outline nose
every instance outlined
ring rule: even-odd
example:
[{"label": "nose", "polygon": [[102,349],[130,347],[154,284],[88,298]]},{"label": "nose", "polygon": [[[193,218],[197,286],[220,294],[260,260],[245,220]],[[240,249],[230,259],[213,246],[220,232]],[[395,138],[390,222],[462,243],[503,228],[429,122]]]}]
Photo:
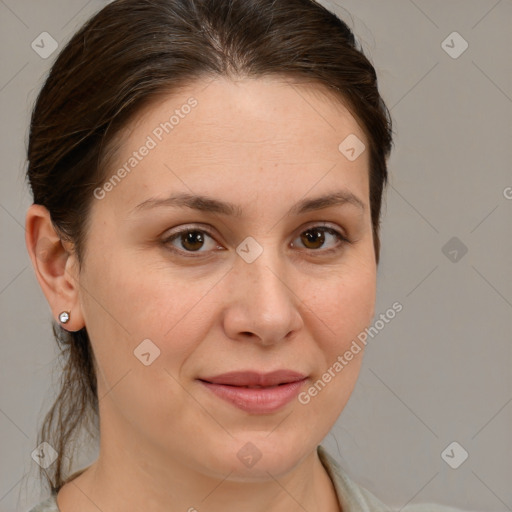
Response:
[{"label": "nose", "polygon": [[255,261],[248,263],[238,256],[232,270],[229,274],[227,286],[229,291],[228,305],[224,311],[223,323],[226,335],[235,340],[251,340],[262,345],[273,345],[282,341],[289,340],[304,325],[299,309],[301,301],[289,278],[290,272],[281,256],[271,249],[267,247]]}]

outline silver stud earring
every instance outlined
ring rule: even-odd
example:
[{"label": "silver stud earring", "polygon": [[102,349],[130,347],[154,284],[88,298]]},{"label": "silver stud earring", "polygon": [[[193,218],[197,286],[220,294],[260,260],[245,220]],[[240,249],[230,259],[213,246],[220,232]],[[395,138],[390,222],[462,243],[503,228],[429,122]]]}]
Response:
[{"label": "silver stud earring", "polygon": [[59,321],[63,324],[69,323],[68,322],[70,318],[70,313],[66,311],[64,311],[59,314]]}]

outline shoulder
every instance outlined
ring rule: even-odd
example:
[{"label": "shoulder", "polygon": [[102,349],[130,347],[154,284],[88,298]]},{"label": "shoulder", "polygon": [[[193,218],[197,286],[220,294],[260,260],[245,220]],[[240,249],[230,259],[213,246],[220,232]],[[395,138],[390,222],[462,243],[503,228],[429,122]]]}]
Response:
[{"label": "shoulder", "polygon": [[[348,512],[394,512],[397,510],[385,504],[365,488],[355,482],[330,454],[320,444],[317,449],[319,457],[331,479],[335,488],[342,510]],[[437,504],[429,503],[431,504],[415,504],[407,505],[399,510],[402,512],[474,512]]]},{"label": "shoulder", "polygon": [[55,495],[52,495],[43,501],[42,501],[36,505],[31,509],[27,512],[59,512],[57,504]]},{"label": "shoulder", "polygon": [[413,504],[409,505],[402,509],[405,512],[474,512],[472,511],[464,510],[444,505],[429,503],[431,504]]}]

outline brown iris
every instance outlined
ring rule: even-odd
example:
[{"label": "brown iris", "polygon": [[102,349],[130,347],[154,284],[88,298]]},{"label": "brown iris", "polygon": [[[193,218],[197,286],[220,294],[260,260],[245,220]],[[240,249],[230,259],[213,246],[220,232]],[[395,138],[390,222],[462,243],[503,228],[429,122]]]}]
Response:
[{"label": "brown iris", "polygon": [[204,238],[203,233],[199,231],[191,231],[184,233],[180,236],[183,247],[191,251],[195,251],[201,248],[205,241]]},{"label": "brown iris", "polygon": [[[318,249],[324,244],[325,240],[325,235],[323,230],[317,229],[309,229],[301,234],[301,239],[305,246],[311,249]],[[309,243],[320,245],[313,247],[307,245]]]}]

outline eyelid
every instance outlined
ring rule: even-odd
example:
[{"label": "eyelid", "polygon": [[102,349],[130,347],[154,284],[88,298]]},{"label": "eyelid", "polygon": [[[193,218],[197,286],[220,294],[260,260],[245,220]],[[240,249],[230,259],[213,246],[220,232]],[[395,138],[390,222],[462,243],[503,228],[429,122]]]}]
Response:
[{"label": "eyelid", "polygon": [[[336,225],[334,225],[326,221],[313,221],[299,227],[293,236],[295,237],[308,230],[317,227],[329,229],[338,233],[347,241],[349,240],[345,230]],[[191,224],[189,225],[182,225],[178,227],[176,231],[167,232],[168,230],[164,231],[168,234],[163,235],[163,240],[167,241],[175,236],[185,232],[197,230],[198,231],[203,231],[209,235],[210,237],[215,239],[215,235],[213,234],[209,225],[199,224]]]},{"label": "eyelid", "polygon": [[346,230],[335,224],[325,221],[314,221],[301,226],[298,230],[298,234],[313,228],[322,228],[336,232],[348,241],[348,236]]}]

